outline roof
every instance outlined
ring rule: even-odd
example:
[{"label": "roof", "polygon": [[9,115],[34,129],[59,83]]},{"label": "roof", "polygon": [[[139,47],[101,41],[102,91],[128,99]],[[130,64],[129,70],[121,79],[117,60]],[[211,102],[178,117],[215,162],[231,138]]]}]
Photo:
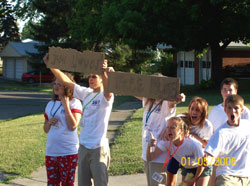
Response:
[{"label": "roof", "polygon": [[39,52],[35,46],[38,45],[43,45],[43,43],[37,41],[29,40],[23,40],[25,41],[17,42],[9,42],[4,48],[0,54],[1,57],[25,57],[29,56],[29,53],[35,53],[35,54]]},{"label": "roof", "polygon": [[30,41],[28,42],[9,42],[9,43],[20,55],[24,56],[28,56],[28,53],[38,53],[38,51],[36,47],[35,49],[35,45],[40,45],[42,44],[36,41]]},{"label": "roof", "polygon": [[236,42],[238,43],[234,42],[232,42],[227,46],[226,50],[250,50],[250,49],[249,45],[245,44],[241,42]]}]

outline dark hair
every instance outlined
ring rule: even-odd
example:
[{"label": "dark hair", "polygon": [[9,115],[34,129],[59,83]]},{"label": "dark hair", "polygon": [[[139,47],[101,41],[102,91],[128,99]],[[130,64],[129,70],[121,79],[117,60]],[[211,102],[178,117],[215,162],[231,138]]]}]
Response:
[{"label": "dark hair", "polygon": [[[65,86],[64,87],[65,95],[70,98],[68,99],[71,100],[73,99],[73,92],[69,87]],[[65,72],[63,73],[73,82],[75,82],[74,77],[71,73]],[[54,92],[54,90],[53,88],[52,100],[57,100],[58,98],[58,94],[57,96]],[[57,79],[55,77],[55,80],[54,81]],[[54,82],[52,83],[54,84]]]},{"label": "dark hair", "polygon": [[225,101],[225,109],[229,103],[235,104],[236,105],[240,105],[241,107],[242,108],[243,108],[244,102],[244,100],[241,96],[237,95],[231,95],[227,97]]},{"label": "dark hair", "polygon": [[223,85],[233,85],[236,90],[238,90],[238,83],[235,79],[231,78],[225,78],[221,83],[220,88],[222,91]]},{"label": "dark hair", "polygon": [[[148,111],[150,112],[153,106],[153,105],[156,101],[156,99],[151,98],[147,98],[145,104],[145,105],[149,105],[149,107]],[[163,100],[161,100],[159,105],[161,108],[161,106],[163,102]]]},{"label": "dark hair", "polygon": [[[205,120],[208,116],[208,104],[206,100],[200,97],[195,96],[190,102],[189,104],[188,111],[188,113],[191,107],[192,103],[196,103],[197,104],[199,109],[201,113],[201,118],[199,123],[199,127],[202,128],[205,123]],[[190,115],[189,116],[190,118]]]}]

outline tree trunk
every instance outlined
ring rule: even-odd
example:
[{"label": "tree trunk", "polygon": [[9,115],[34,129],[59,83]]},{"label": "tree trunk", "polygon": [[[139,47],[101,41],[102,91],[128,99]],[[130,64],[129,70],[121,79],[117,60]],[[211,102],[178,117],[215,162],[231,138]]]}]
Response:
[{"label": "tree trunk", "polygon": [[222,67],[222,53],[223,49],[221,48],[219,44],[215,44],[211,45],[212,64],[210,65],[212,65],[211,72],[211,79],[215,82],[216,86],[219,86],[224,77]]}]

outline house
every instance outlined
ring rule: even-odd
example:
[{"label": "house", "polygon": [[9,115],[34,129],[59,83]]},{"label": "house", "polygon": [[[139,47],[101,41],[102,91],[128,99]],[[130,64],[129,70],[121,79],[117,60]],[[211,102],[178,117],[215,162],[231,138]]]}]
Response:
[{"label": "house", "polygon": [[[207,52],[200,58],[199,58],[195,56],[195,52],[194,50],[186,52],[185,51],[181,51],[176,54],[175,53],[174,60],[177,64],[177,75],[181,80],[181,84],[186,85],[191,85],[198,84],[203,80],[207,80],[211,79],[211,50],[207,48]],[[246,65],[250,64],[250,48],[249,46],[242,43],[237,43],[231,42],[227,47],[223,53],[223,67],[228,66],[242,65]]]},{"label": "house", "polygon": [[35,41],[27,39],[20,42],[9,42],[3,49],[0,53],[0,56],[3,62],[3,77],[6,79],[16,80],[20,81],[23,73],[33,70],[29,63],[29,53],[38,53],[38,49],[34,47],[37,45],[41,45],[43,44],[36,41]]}]

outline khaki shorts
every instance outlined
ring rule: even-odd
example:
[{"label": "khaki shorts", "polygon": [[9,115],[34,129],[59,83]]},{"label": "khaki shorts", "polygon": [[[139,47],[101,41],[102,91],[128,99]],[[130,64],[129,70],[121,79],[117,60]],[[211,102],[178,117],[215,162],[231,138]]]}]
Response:
[{"label": "khaki shorts", "polygon": [[81,145],[80,144],[78,155],[78,186],[92,186],[92,182],[91,180],[93,177],[94,185],[97,186],[107,186],[108,184],[108,170],[110,162],[110,151],[109,146],[105,147],[101,147],[96,149],[88,149]]},{"label": "khaki shorts", "polygon": [[242,177],[227,175],[220,175],[216,177],[215,186],[250,186],[250,177]]}]

